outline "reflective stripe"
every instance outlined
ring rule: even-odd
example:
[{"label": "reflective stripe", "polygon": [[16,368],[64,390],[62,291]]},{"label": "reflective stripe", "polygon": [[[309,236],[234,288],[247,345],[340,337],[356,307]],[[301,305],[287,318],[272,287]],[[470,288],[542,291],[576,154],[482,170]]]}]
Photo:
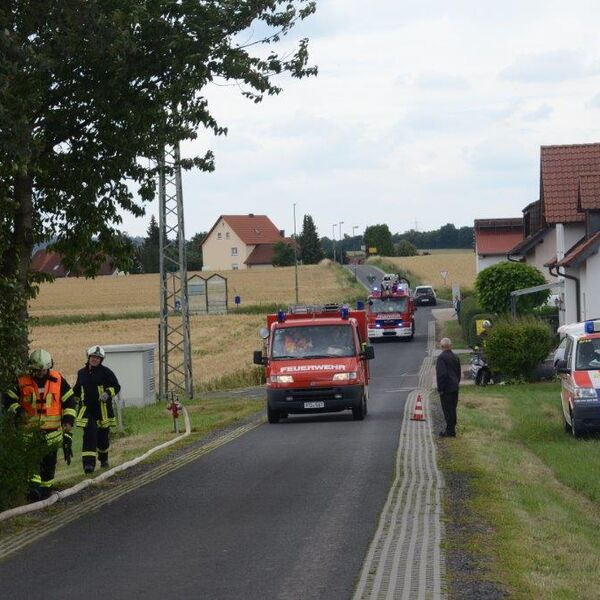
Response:
[{"label": "reflective stripe", "polygon": [[63,416],[70,416],[75,417],[77,416],[77,412],[76,409],[68,408],[63,411]]},{"label": "reflective stripe", "polygon": [[16,393],[12,390],[8,390],[6,393],[7,396],[16,400],[19,400],[19,397],[17,393]]},{"label": "reflective stripe", "polygon": [[82,457],[96,457],[96,451],[84,451],[81,453]]},{"label": "reflective stripe", "polygon": [[40,422],[40,427],[45,430],[55,430],[60,426],[61,422],[61,416],[46,416],[42,415],[39,420]]},{"label": "reflective stripe", "polygon": [[16,413],[20,406],[21,405],[17,402],[12,404],[11,404],[8,409],[8,412],[12,412]]},{"label": "reflective stripe", "polygon": [[101,402],[100,406],[101,410],[101,424],[107,422],[109,420],[107,406],[105,402]]},{"label": "reflective stripe", "polygon": [[46,441],[48,445],[58,445],[61,441],[62,443],[63,435],[62,429],[57,431],[53,431],[46,434]]},{"label": "reflective stripe", "polygon": [[80,409],[78,415],[77,414],[76,425],[79,427],[86,427],[88,423],[88,419],[86,417],[85,419],[86,409],[85,405],[83,405]]},{"label": "reflective stripe", "polygon": [[114,397],[116,394],[115,388],[111,387],[107,388],[107,390],[110,393],[111,397]]},{"label": "reflective stripe", "polygon": [[46,409],[50,408],[52,406],[54,399],[54,394],[51,392],[46,393],[45,402]]},{"label": "reflective stripe", "polygon": [[52,480],[42,481],[40,482],[40,486],[44,488],[47,488],[52,487],[53,483],[54,483],[54,479],[50,479]]},{"label": "reflective stripe", "polygon": [[41,476],[39,475],[33,475],[31,479],[29,480],[33,483],[41,483]]},{"label": "reflective stripe", "polygon": [[73,389],[69,389],[62,398],[62,402],[64,403],[67,400],[72,396],[74,395]]}]

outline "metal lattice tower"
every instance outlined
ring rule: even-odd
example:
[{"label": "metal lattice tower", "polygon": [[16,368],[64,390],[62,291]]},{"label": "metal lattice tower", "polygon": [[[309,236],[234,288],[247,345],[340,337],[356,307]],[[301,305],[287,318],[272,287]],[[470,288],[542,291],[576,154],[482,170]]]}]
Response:
[{"label": "metal lattice tower", "polygon": [[172,147],[165,147],[164,155],[159,161],[159,206],[161,303],[159,333],[159,398],[166,401],[171,392],[189,400],[193,395],[193,384],[191,362],[191,352],[185,235],[182,186],[179,145]]}]

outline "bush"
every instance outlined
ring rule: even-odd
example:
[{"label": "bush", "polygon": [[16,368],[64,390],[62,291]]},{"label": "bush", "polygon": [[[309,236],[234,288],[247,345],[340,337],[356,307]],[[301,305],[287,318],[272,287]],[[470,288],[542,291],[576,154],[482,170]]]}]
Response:
[{"label": "bush", "polygon": [[492,370],[501,373],[506,379],[524,379],[530,381],[537,366],[545,360],[553,345],[553,337],[548,325],[532,317],[513,319],[506,318],[497,320],[487,335],[485,346],[486,357]]},{"label": "bush", "polygon": [[417,247],[409,241],[403,238],[398,244],[396,248],[396,252],[397,256],[403,257],[408,256],[417,256],[418,252]]},{"label": "bush", "polygon": [[40,429],[24,431],[22,427],[15,424],[15,420],[12,414],[0,415],[0,512],[25,501],[29,482],[33,474],[38,472],[41,460],[46,450],[46,444]]},{"label": "bush", "polygon": [[[511,308],[511,292],[517,290],[545,284],[546,280],[542,274],[537,268],[523,263],[507,262],[501,262],[484,269],[478,274],[475,284],[476,291],[481,305],[486,312],[501,313],[509,312]],[[545,303],[550,295],[547,291],[518,297],[517,308],[521,311],[527,312]]]}]

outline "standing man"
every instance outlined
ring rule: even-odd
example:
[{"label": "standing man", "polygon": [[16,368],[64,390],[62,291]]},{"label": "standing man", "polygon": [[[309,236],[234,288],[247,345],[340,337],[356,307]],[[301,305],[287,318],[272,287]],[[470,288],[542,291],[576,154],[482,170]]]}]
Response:
[{"label": "standing man", "polygon": [[110,427],[116,426],[113,404],[113,397],[120,392],[121,387],[114,373],[108,368],[102,365],[105,355],[104,349],[97,345],[89,348],[86,353],[87,359],[85,366],[79,370],[74,390],[81,401],[76,424],[84,429],[82,453],[83,470],[87,474],[94,473],[97,458],[102,468],[109,467],[108,456],[110,441],[109,437]]},{"label": "standing man", "polygon": [[3,404],[7,413],[11,413],[31,424],[38,424],[44,435],[47,451],[42,460],[39,471],[31,479],[28,499],[33,502],[46,499],[50,496],[53,485],[57,461],[57,452],[62,443],[65,460],[69,465],[72,457],[72,429],[76,414],[76,399],[72,390],[67,382],[58,371],[53,370],[53,361],[50,353],[42,349],[37,349],[30,354],[28,362],[28,373],[18,377],[16,385],[3,394]]},{"label": "standing man", "polygon": [[436,370],[437,386],[446,423],[446,429],[440,432],[440,437],[456,437],[456,423],[457,419],[456,414],[458,399],[458,394],[461,377],[461,367],[459,359],[451,350],[452,344],[450,338],[443,338],[440,343],[442,351],[438,357],[436,363]]}]

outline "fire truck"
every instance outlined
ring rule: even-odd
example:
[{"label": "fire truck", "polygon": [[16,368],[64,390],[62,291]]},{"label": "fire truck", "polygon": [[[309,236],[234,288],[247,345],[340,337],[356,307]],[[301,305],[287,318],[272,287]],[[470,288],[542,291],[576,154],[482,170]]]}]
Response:
[{"label": "fire truck", "polygon": [[409,282],[405,279],[401,279],[391,285],[383,283],[380,288],[376,288],[369,294],[367,302],[368,335],[369,339],[389,338],[398,338],[412,340],[415,332],[415,323],[414,314],[416,310],[414,300],[410,293]]},{"label": "fire truck", "polygon": [[374,359],[374,348],[368,344],[366,311],[332,305],[295,307],[285,312],[267,315],[267,327],[260,330],[260,335],[264,342],[263,350],[254,351],[254,364],[265,365],[267,400],[267,414],[269,423],[277,423],[290,414],[334,412],[351,410],[354,420],[363,420],[367,413],[369,374],[369,360]]}]

